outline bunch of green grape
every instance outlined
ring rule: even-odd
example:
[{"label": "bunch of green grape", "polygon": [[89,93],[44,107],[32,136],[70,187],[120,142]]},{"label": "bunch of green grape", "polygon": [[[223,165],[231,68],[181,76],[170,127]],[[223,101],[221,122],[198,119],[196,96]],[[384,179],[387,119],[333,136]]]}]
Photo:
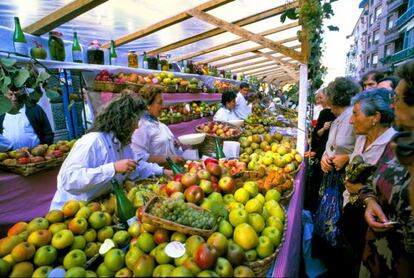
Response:
[{"label": "bunch of green grape", "polygon": [[165,199],[161,201],[156,203],[151,207],[149,212],[155,216],[187,226],[202,229],[209,229],[213,228],[216,219],[212,213],[208,211],[204,210],[197,210],[186,204],[183,200],[179,199]]}]

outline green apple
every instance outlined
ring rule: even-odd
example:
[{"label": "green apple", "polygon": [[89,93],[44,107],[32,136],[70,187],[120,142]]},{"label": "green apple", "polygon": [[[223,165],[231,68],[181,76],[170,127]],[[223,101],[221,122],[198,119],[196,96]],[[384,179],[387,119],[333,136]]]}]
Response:
[{"label": "green apple", "polygon": [[191,271],[194,275],[198,275],[202,270],[197,264],[194,258],[193,257],[189,257],[183,262],[182,266]]},{"label": "green apple", "polygon": [[74,241],[74,236],[72,232],[72,231],[65,229],[59,231],[53,235],[51,245],[57,249],[62,249],[66,247],[71,246]]},{"label": "green apple", "polygon": [[221,204],[223,203],[223,198],[222,194],[221,194],[217,192],[212,192],[207,198]]},{"label": "green apple", "polygon": [[129,269],[125,267],[121,269],[116,272],[115,277],[132,277],[133,275],[132,271]]},{"label": "green apple", "polygon": [[139,236],[139,237],[137,242],[140,249],[146,253],[148,253],[152,251],[154,249],[156,245],[153,238],[153,235],[149,233],[145,232]]},{"label": "green apple", "polygon": [[169,277],[171,272],[175,267],[173,265],[169,264],[164,264],[156,266],[152,274],[152,277]]},{"label": "green apple", "polygon": [[260,193],[258,193],[255,197],[255,199],[258,199],[261,203],[263,206],[265,202],[265,197]]},{"label": "green apple", "polygon": [[8,277],[8,273],[10,272],[11,268],[11,267],[10,263],[5,260],[0,258],[0,277]]},{"label": "green apple", "polygon": [[81,207],[76,214],[75,217],[80,218],[88,219],[91,215],[93,212],[92,208],[88,206],[84,206],[86,207]]},{"label": "green apple", "polygon": [[275,248],[271,240],[266,236],[261,236],[260,235],[258,244],[256,248],[257,254],[261,259],[265,258],[269,256],[274,252]]},{"label": "green apple", "polygon": [[172,277],[194,277],[194,275],[191,271],[184,267],[180,266],[175,268],[170,272],[169,276]]},{"label": "green apple", "polygon": [[68,253],[66,255],[64,258],[63,263],[64,268],[67,270],[73,267],[79,266],[80,267],[84,266],[84,265],[86,262],[86,257],[85,253],[81,250],[75,249],[77,250],[72,250]]},{"label": "green apple", "polygon": [[280,192],[275,189],[271,189],[267,191],[265,195],[265,200],[268,201],[273,200],[278,202],[280,200],[281,196]]},{"label": "green apple", "polygon": [[162,243],[155,248],[155,259],[158,264],[168,264],[172,262],[174,260],[166,254],[165,249],[168,243],[167,242],[163,242],[165,243]]},{"label": "green apple", "polygon": [[278,218],[282,221],[284,221],[285,217],[285,215],[284,211],[280,206],[279,204],[278,206],[272,207],[269,209],[268,210],[270,214],[270,215],[274,216]]},{"label": "green apple", "polygon": [[221,277],[233,277],[233,268],[231,264],[226,258],[220,257],[219,257],[216,262],[214,269],[215,273],[216,273]]},{"label": "green apple", "polygon": [[207,243],[215,248],[217,252],[217,256],[220,256],[224,255],[227,250],[228,245],[228,241],[225,235],[219,232],[216,232],[209,236],[208,240],[207,238]]},{"label": "green apple", "polygon": [[256,261],[257,257],[257,251],[254,249],[250,249],[252,250],[249,250],[246,252],[245,253],[247,261],[251,262]]},{"label": "green apple", "polygon": [[258,194],[259,190],[257,183],[253,181],[248,181],[243,184],[243,188],[247,190],[249,192],[250,198],[252,198],[256,196]]},{"label": "green apple", "polygon": [[276,248],[280,243],[282,235],[281,231],[280,231],[275,227],[271,226],[265,228],[262,233],[262,236],[267,236],[271,241]]},{"label": "green apple", "polygon": [[253,271],[248,267],[246,266],[240,266],[242,265],[238,266],[234,269],[234,277],[255,277],[255,275]]},{"label": "green apple", "polygon": [[90,270],[87,270],[85,276],[87,278],[97,278],[97,274],[94,272]]},{"label": "green apple", "polygon": [[114,233],[114,231],[112,227],[110,226],[104,226],[103,228],[99,229],[97,234],[97,238],[99,242],[104,242],[106,238],[107,239],[111,239],[113,237]]},{"label": "green apple", "polygon": [[229,218],[230,223],[235,227],[239,225],[239,224],[246,223],[248,220],[248,213],[243,209],[234,209],[230,211]]},{"label": "green apple", "polygon": [[74,237],[74,241],[71,246],[71,250],[78,249],[82,250],[84,249],[86,245],[86,241],[83,235],[78,235]]},{"label": "green apple", "polygon": [[134,275],[134,277],[150,277],[152,274],[155,267],[155,262],[153,257],[145,254],[141,256],[140,256],[135,264],[133,269]]},{"label": "green apple", "polygon": [[269,227],[273,227],[277,228],[281,234],[284,229],[284,225],[283,223],[278,217],[274,216],[270,216],[266,221],[266,226]]},{"label": "green apple", "polygon": [[122,247],[126,246],[129,242],[131,238],[129,233],[127,231],[123,230],[120,230],[116,232],[113,237],[113,241],[117,244],[118,244],[118,246]]},{"label": "green apple", "polygon": [[61,230],[66,229],[67,229],[67,225],[65,223],[59,222],[61,223],[54,223],[49,226],[48,230],[53,234],[54,234]]},{"label": "green apple", "polygon": [[264,218],[259,214],[257,213],[252,213],[248,215],[248,224],[250,224],[254,229],[257,233],[258,233],[262,232],[266,225]]},{"label": "green apple", "polygon": [[258,243],[258,237],[256,232],[252,226],[246,223],[242,223],[236,227],[234,231],[233,238],[234,242],[240,246],[245,250],[249,250],[256,247]]},{"label": "green apple", "polygon": [[226,220],[223,219],[219,222],[218,231],[221,233],[227,237],[225,238],[231,238],[233,234],[233,226]]},{"label": "green apple", "polygon": [[223,198],[224,204],[229,204],[233,202],[234,202],[234,198],[233,194],[225,194]]},{"label": "green apple", "polygon": [[183,264],[190,256],[189,254],[185,253],[184,255],[178,258],[175,258],[174,261],[174,265],[177,266],[182,266]]},{"label": "green apple", "polygon": [[236,190],[234,194],[234,200],[243,204],[246,204],[250,197],[250,193],[244,188],[240,188]]},{"label": "green apple", "polygon": [[42,229],[46,229],[47,230],[49,226],[49,222],[44,218],[42,217],[37,217],[39,218],[35,218],[29,222],[26,228],[26,231],[30,234],[34,231]]},{"label": "green apple", "polygon": [[243,264],[246,259],[244,250],[237,244],[233,242],[229,242],[227,252],[227,258],[233,266],[237,266]]},{"label": "green apple", "polygon": [[186,251],[190,256],[194,256],[196,249],[197,251],[198,246],[205,242],[205,240],[201,237],[197,235],[192,235],[186,240],[185,245]]},{"label": "green apple", "polygon": [[85,247],[84,249],[85,255],[88,257],[86,258],[91,258],[95,255],[99,253],[99,247],[97,243],[95,242],[88,242]]},{"label": "green apple", "polygon": [[83,235],[84,237],[87,242],[94,242],[96,240],[97,234],[96,230],[95,230],[91,228],[90,228],[88,229],[87,229]]},{"label": "green apple", "polygon": [[83,267],[75,266],[77,267],[73,267],[66,271],[65,278],[67,277],[70,278],[81,277],[85,277],[86,275],[86,271]]},{"label": "green apple", "polygon": [[104,257],[104,263],[107,268],[111,271],[116,272],[119,270],[124,267],[125,261],[125,255],[122,250],[118,249],[112,249],[106,253]]},{"label": "green apple", "polygon": [[186,239],[187,241],[187,236],[182,233],[178,232],[175,232],[171,235],[170,240],[173,241],[178,241],[182,243],[185,243]]},{"label": "green apple", "polygon": [[220,277],[217,273],[212,270],[203,270],[203,271],[199,273],[197,277]]},{"label": "green apple", "polygon": [[140,234],[141,225],[139,221],[137,221],[131,225],[128,229],[128,233],[133,237],[138,237]]},{"label": "green apple", "polygon": [[90,216],[88,219],[90,226],[95,229],[98,230],[105,226],[106,222],[106,217],[104,213],[100,211],[94,211]]},{"label": "green apple", "polygon": [[128,268],[132,270],[133,270],[135,264],[139,257],[145,254],[139,247],[135,246],[129,249],[125,257],[125,262]]},{"label": "green apple", "polygon": [[248,213],[257,213],[261,214],[263,209],[263,206],[261,202],[257,199],[253,198],[254,199],[251,199],[246,203],[245,208]]},{"label": "green apple", "polygon": [[98,277],[114,277],[115,273],[107,268],[105,264],[102,262],[98,267],[96,270],[96,273]]},{"label": "green apple", "polygon": [[[49,274],[53,268],[50,266],[40,266],[33,272],[32,277],[45,278],[47,278]],[[7,277],[5,276],[0,276],[3,277]]]},{"label": "green apple", "polygon": [[34,264],[37,266],[41,266],[52,265],[56,259],[57,257],[57,251],[53,246],[47,245],[39,248],[36,252],[34,258]]}]

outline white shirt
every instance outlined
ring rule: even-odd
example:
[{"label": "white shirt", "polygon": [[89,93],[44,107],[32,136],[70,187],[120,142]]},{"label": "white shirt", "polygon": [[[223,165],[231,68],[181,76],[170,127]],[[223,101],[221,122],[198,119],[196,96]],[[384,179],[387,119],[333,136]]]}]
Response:
[{"label": "white shirt", "polygon": [[227,122],[233,120],[241,120],[235,115],[234,111],[232,111],[224,107],[221,107],[216,113],[213,118],[214,121],[218,121]]},{"label": "white shirt", "polygon": [[99,132],[92,132],[81,137],[74,145],[68,156],[62,165],[57,178],[57,190],[51,204],[50,209],[60,209],[69,199],[90,201],[102,195],[111,191],[112,187],[110,181],[115,177],[121,184],[127,177],[134,179],[138,177],[142,178],[146,178],[152,175],[161,175],[164,169],[156,164],[140,161],[135,171],[129,175],[115,174],[114,162],[124,159],[137,159],[137,157],[133,152],[129,145],[121,149],[121,144],[110,134]]},{"label": "white shirt", "polygon": [[332,122],[329,133],[328,140],[326,146],[325,152],[330,158],[336,154],[350,154],[353,152],[356,138],[353,130],[353,126],[349,122],[352,115],[352,107],[347,107],[344,112],[340,115]]},{"label": "white shirt", "polygon": [[151,118],[147,113],[140,120],[138,129],[135,130],[132,136],[131,143],[132,150],[140,157],[147,161],[150,155],[157,155],[170,156],[179,154],[180,151],[176,148],[175,143],[175,138],[170,129],[164,124],[155,119]]},{"label": "white shirt", "polygon": [[249,107],[247,102],[243,95],[239,92],[238,93],[236,99],[236,106],[234,110],[234,112],[237,117],[241,119],[246,119],[251,113],[251,108]]},{"label": "white shirt", "polygon": [[3,124],[3,136],[7,139],[13,143],[13,149],[18,149],[23,147],[27,147],[31,148],[36,146],[40,144],[40,141],[38,137],[30,123],[26,115],[26,108],[24,104],[17,114],[12,114],[6,113]]},{"label": "white shirt", "polygon": [[356,155],[361,155],[365,163],[373,165],[377,164],[378,160],[382,155],[386,146],[390,141],[396,132],[393,128],[389,128],[377,138],[365,150],[363,150],[366,140],[366,136],[364,135],[358,136],[355,143],[354,151],[350,157],[350,163]]}]

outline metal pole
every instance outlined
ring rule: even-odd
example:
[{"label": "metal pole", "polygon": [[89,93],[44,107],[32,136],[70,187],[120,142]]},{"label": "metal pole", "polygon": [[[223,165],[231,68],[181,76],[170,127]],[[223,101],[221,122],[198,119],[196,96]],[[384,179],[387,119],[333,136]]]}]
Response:
[{"label": "metal pole", "polygon": [[305,151],[306,133],[306,123],[307,107],[308,85],[308,66],[305,64],[301,64],[300,67],[299,93],[298,118],[298,124],[297,145],[297,149],[300,154],[303,155]]}]

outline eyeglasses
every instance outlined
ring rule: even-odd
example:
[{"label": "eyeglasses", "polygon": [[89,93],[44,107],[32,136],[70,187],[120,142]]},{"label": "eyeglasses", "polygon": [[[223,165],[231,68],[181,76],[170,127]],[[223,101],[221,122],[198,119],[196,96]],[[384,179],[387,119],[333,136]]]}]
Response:
[{"label": "eyeglasses", "polygon": [[399,162],[403,165],[409,166],[414,164],[414,132],[410,131],[404,131],[398,133],[393,137],[392,142],[392,146],[397,158]]}]

